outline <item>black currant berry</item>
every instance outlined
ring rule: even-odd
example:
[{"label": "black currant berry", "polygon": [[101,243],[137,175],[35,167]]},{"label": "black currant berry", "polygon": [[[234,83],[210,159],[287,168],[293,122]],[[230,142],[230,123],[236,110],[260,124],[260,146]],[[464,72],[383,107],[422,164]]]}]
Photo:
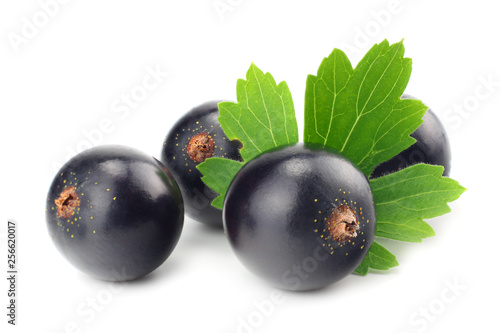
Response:
[{"label": "black currant berry", "polygon": [[121,146],[108,145],[93,148],[76,155],[64,165],[53,180],[47,197],[46,212],[46,220],[49,233],[59,251],[78,269],[94,277],[105,280],[120,281],[136,279],[153,271],[167,259],[177,244],[183,227],[184,212],[181,194],[173,178],[161,162],[134,149]]},{"label": "black currant berry", "polygon": [[307,290],[321,288],[337,281],[353,272],[362,261],[373,241],[376,221],[376,213],[369,183],[365,175],[347,159],[323,147],[312,145],[298,144],[263,154],[246,164],[236,175],[227,192],[224,205],[224,226],[231,245],[239,260],[252,272],[279,288],[291,290]]},{"label": "black currant berry", "polygon": [[237,141],[230,141],[224,133],[218,121],[219,114],[217,101],[211,101],[194,108],[177,121],[166,137],[161,156],[161,160],[173,174],[181,190],[184,200],[187,215],[197,221],[214,226],[222,227],[222,211],[212,206],[211,202],[218,194],[205,185],[201,179],[202,175],[196,166],[210,157],[221,157],[239,161],[242,161],[239,151],[241,143]]},{"label": "black currant berry", "polygon": [[[392,173],[418,163],[424,163],[434,165],[440,165],[444,167],[444,176],[449,176],[451,165],[451,150],[449,141],[445,129],[443,125],[435,113],[429,108],[423,117],[423,123],[410,136],[417,140],[414,144],[391,159],[378,165],[371,174],[370,178],[377,178],[386,174]],[[403,94],[402,99],[412,99],[415,98],[407,94]]]}]

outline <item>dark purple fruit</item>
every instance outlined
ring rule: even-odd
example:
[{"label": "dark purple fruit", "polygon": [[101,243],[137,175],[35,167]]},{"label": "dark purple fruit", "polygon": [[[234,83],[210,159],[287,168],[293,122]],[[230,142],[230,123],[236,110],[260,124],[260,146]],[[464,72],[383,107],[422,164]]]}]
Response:
[{"label": "dark purple fruit", "polygon": [[[422,125],[415,130],[410,136],[417,140],[414,144],[391,159],[378,165],[371,174],[369,178],[377,178],[387,174],[392,173],[418,163],[424,163],[434,165],[440,165],[444,167],[444,176],[449,176],[451,167],[451,150],[449,141],[445,129],[443,125],[435,113],[429,108],[424,116]],[[405,99],[415,98],[407,94],[403,94],[402,98]]]},{"label": "dark purple fruit", "polygon": [[202,175],[196,166],[207,159],[216,156],[241,161],[242,159],[239,153],[242,144],[237,141],[230,141],[224,133],[218,120],[219,114],[217,101],[211,101],[194,108],[187,113],[172,127],[165,140],[162,151],[161,160],[172,173],[178,184],[183,196],[187,215],[195,220],[209,225],[222,227],[222,211],[212,206],[211,201],[219,195],[209,188],[201,179]]},{"label": "dark purple fruit", "polygon": [[121,146],[108,145],[92,148],[81,153],[69,160],[61,169],[53,180],[47,197],[46,212],[46,220],[49,234],[59,251],[79,270],[99,279],[117,281],[131,280],[144,276],[159,267],[169,256],[178,242],[183,226],[184,212],[181,194],[173,178],[159,161],[136,150]]},{"label": "dark purple fruit", "polygon": [[224,227],[234,252],[247,269],[279,288],[291,290],[307,290],[321,288],[337,281],[352,273],[362,261],[373,241],[376,221],[376,213],[368,180],[362,172],[345,158],[323,147],[312,145],[297,144],[274,151],[265,153],[243,166],[234,179],[227,192],[224,205]]}]

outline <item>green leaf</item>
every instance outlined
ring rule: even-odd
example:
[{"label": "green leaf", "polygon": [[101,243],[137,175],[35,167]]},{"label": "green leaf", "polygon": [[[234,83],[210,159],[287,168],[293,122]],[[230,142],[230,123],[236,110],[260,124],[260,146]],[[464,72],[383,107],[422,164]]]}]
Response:
[{"label": "green leaf", "polygon": [[[465,190],[456,180],[442,176],[443,167],[424,164],[417,164],[391,174],[375,179],[370,180],[370,184],[376,205],[377,217],[375,236],[409,242],[421,242],[424,237],[434,236],[434,231],[423,219],[439,216],[449,212],[450,208],[447,203],[458,199]],[[363,261],[355,271],[358,275],[366,275],[369,268],[380,270],[385,270],[398,265],[395,256],[378,243],[374,242]]]},{"label": "green leaf", "polygon": [[343,90],[353,71],[351,64],[345,53],[338,49],[334,49],[328,58],[324,58],[317,72],[317,76],[308,75],[306,84],[305,105],[306,114],[305,119],[305,132],[304,140],[307,142],[315,142],[323,145],[327,145],[328,139],[332,133],[332,128],[335,124],[335,118],[341,114],[335,113],[339,94]]},{"label": "green leaf", "polygon": [[[420,125],[427,108],[420,100],[400,99],[408,83],[411,71],[411,59],[404,58],[404,48],[402,42],[391,45],[386,41],[372,47],[354,69],[346,55],[341,51],[336,49],[322,61],[316,76],[309,75],[306,82],[304,140],[333,148],[349,158],[368,177],[377,165],[388,160],[416,142],[410,136]],[[241,152],[244,162],[239,162],[218,158],[211,158],[197,166],[203,175],[203,181],[220,195],[212,203],[215,207],[222,208],[226,192],[233,178],[245,163],[270,149],[298,142],[298,132],[293,103],[289,89],[285,82],[277,84],[271,74],[264,73],[252,63],[244,80],[237,81],[237,102],[219,102],[220,124],[230,140],[239,140],[243,145]],[[466,190],[455,181],[442,176],[443,167],[420,164],[370,181],[377,212],[376,236],[402,241],[421,242],[423,238],[434,235],[434,230],[423,220],[444,214],[451,211],[447,203],[456,199]],[[398,265],[396,257],[380,244],[374,241],[363,261],[355,272],[365,276],[370,269],[385,270]]]},{"label": "green leaf", "polygon": [[230,140],[237,139],[244,145],[240,152],[243,158],[247,162],[264,152],[276,147],[298,142],[298,130],[292,98],[287,84],[283,81],[277,85],[274,79],[270,73],[264,73],[252,63],[246,75],[246,81],[240,78],[237,83],[237,103],[229,102],[219,102],[219,121],[225,133]]},{"label": "green leaf", "polygon": [[222,209],[224,200],[225,194],[229,185],[236,174],[240,170],[244,163],[224,158],[213,157],[207,159],[202,163],[197,166],[198,170],[203,174],[202,181],[214,191],[220,194],[212,201],[212,205],[217,208]]},{"label": "green leaf", "polygon": [[244,162],[237,162],[224,159],[209,158],[197,166],[203,175],[202,180],[219,195],[211,204],[216,207],[222,209],[225,195],[230,184],[239,169],[247,162],[261,154],[273,148],[298,142],[298,128],[291,94],[287,85],[284,81],[277,84],[270,73],[264,73],[252,63],[246,75],[246,80],[241,79],[237,80],[237,103],[229,102],[222,102],[218,104],[220,117],[218,119],[227,137],[231,140],[238,140],[244,145],[240,152]]},{"label": "green leaf", "polygon": [[367,275],[369,268],[380,270],[387,270],[391,268],[399,265],[398,261],[397,261],[395,256],[384,247],[375,241],[374,241],[371,246],[362,262],[356,269],[354,273],[361,275]]},{"label": "green leaf", "polygon": [[309,76],[306,84],[304,137],[306,142],[313,142],[334,148],[347,157],[362,170],[368,177],[377,165],[389,159],[410,146],[416,141],[408,135],[420,126],[427,108],[421,101],[410,99],[400,99],[408,83],[411,71],[411,59],[404,58],[404,48],[402,42],[391,45],[385,41],[373,46],[353,71],[345,54],[339,50],[334,50],[332,54],[321,63],[317,76]]},{"label": "green leaf", "polygon": [[[420,126],[427,108],[421,101],[401,98],[410,78],[412,61],[404,56],[403,42],[390,45],[386,40],[372,47],[354,69],[346,55],[340,50],[336,49],[320,64],[316,76],[309,74],[306,84],[304,130],[304,140],[331,147],[347,157],[369,177],[375,167],[412,145],[416,141],[409,135]],[[387,178],[383,177],[373,181],[371,185],[377,207],[377,223],[376,236],[410,242],[421,242],[424,237],[434,236],[434,230],[422,219],[438,216],[449,212],[448,202],[457,199],[464,189],[451,179],[442,177],[442,167],[420,166],[413,169],[406,170]],[[358,274],[366,274],[369,267],[376,269],[388,269],[398,264],[394,256],[380,244],[376,243],[358,269]]]},{"label": "green leaf", "polygon": [[458,199],[465,190],[457,181],[447,177],[442,177],[443,167],[424,164],[417,164],[396,172],[370,181],[371,188],[376,206],[377,214],[376,236],[410,242],[421,242],[423,238],[435,235],[433,229],[423,220],[448,213],[450,209],[447,203]]}]

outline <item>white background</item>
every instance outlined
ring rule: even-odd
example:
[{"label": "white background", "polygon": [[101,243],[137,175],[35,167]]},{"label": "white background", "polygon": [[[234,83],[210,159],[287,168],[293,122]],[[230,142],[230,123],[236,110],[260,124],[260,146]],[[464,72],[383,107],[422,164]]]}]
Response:
[{"label": "white background", "polygon": [[[1,217],[1,267],[6,267],[6,219],[17,220],[19,242],[18,327],[6,325],[7,283],[0,283],[1,330],[25,332],[276,332],[345,331],[397,332],[490,331],[498,318],[500,292],[495,275],[499,232],[497,163],[500,89],[500,56],[498,11],[491,0],[461,1],[402,0],[326,1],[202,0],[191,1],[94,1],[2,1],[0,7]],[[158,158],[164,137],[174,121],[190,108],[212,99],[235,99],[236,79],[244,77],[251,61],[280,81],[286,80],[292,92],[300,129],[303,123],[302,117],[306,75],[315,73],[320,62],[335,47],[345,50],[355,65],[370,46],[387,38],[392,44],[404,38],[407,56],[413,59],[413,72],[407,92],[423,100],[442,118],[453,146],[452,176],[469,190],[452,205],[452,213],[428,221],[438,234],[420,244],[382,242],[397,255],[400,266],[385,273],[372,273],[365,277],[351,276],[323,290],[299,293],[279,292],[279,303],[270,304],[277,291],[245,270],[233,254],[223,234],[187,219],[178,246],[166,263],[148,277],[131,283],[115,284],[94,280],[75,270],[58,252],[47,235],[44,216],[46,193],[57,168],[76,151],[97,144],[120,144],[132,146]],[[158,85],[130,107],[124,107],[123,97],[139,90],[149,70],[161,71]],[[227,7],[217,11],[214,4]]]}]

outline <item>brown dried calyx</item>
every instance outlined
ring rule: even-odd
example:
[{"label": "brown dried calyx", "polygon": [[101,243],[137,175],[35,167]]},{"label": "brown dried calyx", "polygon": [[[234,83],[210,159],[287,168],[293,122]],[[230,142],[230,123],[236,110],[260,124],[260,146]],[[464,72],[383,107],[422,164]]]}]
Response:
[{"label": "brown dried calyx", "polygon": [[78,195],[74,186],[66,188],[62,191],[58,199],[54,200],[57,208],[57,217],[68,218],[74,214],[74,210],[78,207],[80,203]]},{"label": "brown dried calyx", "polygon": [[190,140],[187,147],[187,152],[191,160],[197,163],[203,162],[209,157],[213,156],[214,150],[214,141],[210,135],[205,132],[201,132],[193,136]]},{"label": "brown dried calyx", "polygon": [[341,243],[356,237],[357,235],[357,230],[359,230],[359,225],[356,214],[354,209],[344,204],[342,204],[334,209],[327,222],[330,235],[334,241]]}]

